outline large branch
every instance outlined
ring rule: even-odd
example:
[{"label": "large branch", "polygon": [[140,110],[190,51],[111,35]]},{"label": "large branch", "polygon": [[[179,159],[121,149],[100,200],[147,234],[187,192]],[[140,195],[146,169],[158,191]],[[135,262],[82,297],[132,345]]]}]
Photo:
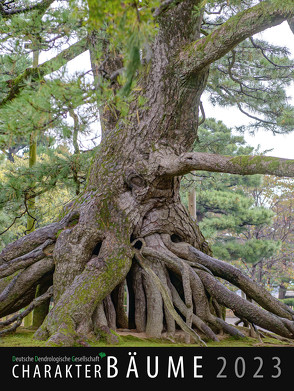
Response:
[{"label": "large branch", "polygon": [[58,70],[68,62],[84,52],[88,49],[88,43],[86,37],[61,52],[53,58],[41,64],[37,68],[32,67],[28,68],[21,74],[16,78],[12,80],[8,80],[6,83],[11,88],[8,94],[0,103],[0,107],[17,97],[18,95],[26,85],[27,80],[35,81],[39,80],[43,77]]},{"label": "large branch", "polygon": [[[59,232],[67,227],[72,223],[74,223],[79,217],[79,212],[74,210],[69,213],[62,219],[58,222],[52,223],[44,227],[42,227],[34,231],[27,235],[21,237],[15,241],[7,245],[0,253],[0,270],[2,270],[6,267],[13,264],[18,264],[19,261],[25,261],[22,257],[28,255],[29,259],[29,253],[31,253],[40,246],[40,250],[44,251],[43,250],[47,247],[43,245],[50,240],[55,241]],[[5,267],[2,265],[6,265]]]},{"label": "large branch", "polygon": [[196,152],[189,153],[185,153],[177,157],[173,157],[167,156],[163,158],[160,163],[160,170],[162,175],[173,176],[178,176],[186,174],[193,171],[201,171],[218,172],[243,175],[250,175],[261,174],[274,175],[280,177],[294,177],[294,160],[265,156],[236,156],[236,157]]},{"label": "large branch", "polygon": [[179,67],[187,74],[198,71],[209,65],[223,56],[230,51],[241,42],[247,38],[268,28],[275,26],[294,16],[294,0],[291,7],[288,1],[286,5],[282,2],[278,5],[270,1],[264,1],[253,7],[238,13],[222,25],[207,36],[200,39],[192,43],[187,47],[183,48],[179,56]]},{"label": "large branch", "polygon": [[54,241],[50,239],[49,239],[45,241],[45,243],[30,252],[29,253],[17,258],[12,260],[12,261],[1,264],[0,265],[0,278],[2,278],[11,275],[17,271],[17,270],[26,268],[32,264],[46,257],[47,255],[45,250],[46,248],[54,243]]},{"label": "large branch", "polygon": [[33,299],[35,295],[37,285],[41,283],[44,279],[48,278],[52,275],[54,268],[54,263],[53,258],[50,256],[40,260],[21,271],[11,279],[0,279],[0,317],[1,317],[11,314],[28,305]]}]

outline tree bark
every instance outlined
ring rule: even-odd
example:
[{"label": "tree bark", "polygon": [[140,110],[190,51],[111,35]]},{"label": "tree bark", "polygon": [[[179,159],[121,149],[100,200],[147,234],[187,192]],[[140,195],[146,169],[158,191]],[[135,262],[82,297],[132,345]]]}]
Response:
[{"label": "tree bark", "polygon": [[169,175],[173,176],[186,174],[192,171],[197,171],[220,172],[233,174],[246,175],[264,174],[282,177],[294,177],[294,160],[267,156],[240,156],[232,157],[206,153],[194,152],[189,153],[184,153],[179,156],[165,156],[160,164],[160,168],[162,175]]},{"label": "tree bark", "polygon": [[196,191],[193,187],[188,193],[188,209],[191,216],[195,221],[197,217],[196,199]]}]

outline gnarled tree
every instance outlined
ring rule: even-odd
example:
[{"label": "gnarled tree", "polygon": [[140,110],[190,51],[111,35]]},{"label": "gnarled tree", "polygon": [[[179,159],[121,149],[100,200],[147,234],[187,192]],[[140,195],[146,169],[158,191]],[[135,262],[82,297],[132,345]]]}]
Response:
[{"label": "gnarled tree", "polygon": [[[103,139],[91,164],[86,189],[69,205],[60,221],[39,229],[8,245],[0,254],[0,316],[12,314],[33,302],[30,308],[34,308],[36,285],[52,284],[44,299],[53,294],[54,306],[36,333],[36,338],[47,339],[49,345],[71,345],[81,339],[109,328],[127,327],[146,332],[149,336],[160,337],[164,331],[172,335],[178,325],[190,336],[203,345],[204,336],[216,340],[220,330],[233,335],[242,336],[241,331],[223,321],[220,306],[230,307],[239,318],[287,338],[294,338],[294,312],[234,267],[213,257],[207,244],[196,223],[181,204],[179,193],[181,176],[196,170],[203,170],[247,175],[260,173],[294,177],[294,161],[279,158],[242,156],[233,157],[191,152],[193,144],[197,138],[199,115],[203,111],[200,99],[209,79],[209,73],[212,66],[254,34],[294,17],[294,1],[280,2],[275,1],[247,2],[236,12],[237,6],[226,11],[227,2],[210,2],[210,11],[219,3],[219,13],[225,9],[222,23],[211,24],[203,36],[204,2],[196,0],[163,1],[153,12],[157,30],[152,42],[140,52],[142,67],[131,76],[131,81],[136,80],[136,87],[131,92],[128,114],[123,116],[119,107],[100,106]],[[80,44],[75,44],[79,51],[90,49],[96,89],[103,78],[110,81],[114,96],[119,90],[118,77],[124,65],[123,53],[108,49],[107,39],[103,39],[104,56],[97,58],[94,50],[99,40],[99,32],[92,30]],[[35,70],[30,68],[10,84],[11,88],[1,104],[5,104],[16,97],[27,77],[38,79],[55,68],[49,61]],[[250,300],[246,300],[229,290],[219,279],[224,279],[244,291]],[[129,303],[128,315],[123,311],[124,286],[128,287]],[[142,11],[136,2],[131,2],[139,17],[149,2],[142,2]],[[2,1],[0,10],[3,17],[10,17],[12,10],[4,7]],[[70,47],[61,57],[66,61],[74,56]],[[89,13],[95,15],[95,2],[89,2]],[[124,7],[128,8],[129,2],[119,2]],[[234,64],[230,62],[228,78]]]}]

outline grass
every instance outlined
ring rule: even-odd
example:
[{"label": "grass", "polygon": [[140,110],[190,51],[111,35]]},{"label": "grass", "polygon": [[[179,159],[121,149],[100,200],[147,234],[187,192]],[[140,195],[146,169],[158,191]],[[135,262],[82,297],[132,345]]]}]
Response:
[{"label": "grass", "polygon": [[[111,345],[101,341],[90,342],[91,347],[113,346],[118,347],[194,347],[199,345],[194,344],[176,343],[172,343],[171,341],[164,339],[155,339],[141,338],[131,335],[119,335],[119,344]],[[269,337],[262,338],[262,343],[255,339],[250,337],[239,339],[227,336],[223,338],[218,342],[211,341],[207,342],[207,347],[263,347],[267,346],[270,347],[294,346],[294,342],[281,341],[277,339]],[[38,341],[33,338],[34,330],[19,328],[15,333],[0,337],[0,347],[46,347],[46,341]]]}]

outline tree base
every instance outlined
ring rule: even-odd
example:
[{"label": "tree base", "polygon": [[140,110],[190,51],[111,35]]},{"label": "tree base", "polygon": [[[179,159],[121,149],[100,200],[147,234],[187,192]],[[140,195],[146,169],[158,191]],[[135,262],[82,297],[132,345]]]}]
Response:
[{"label": "tree base", "polygon": [[[180,340],[186,343],[194,343],[205,347],[207,341],[219,341],[224,334],[237,338],[254,337],[260,342],[263,335],[271,332],[279,339],[289,340],[294,339],[293,311],[273,297],[263,288],[244,275],[239,270],[228,264],[208,256],[185,242],[173,242],[169,235],[154,234],[148,238],[138,240],[133,243],[135,250],[132,265],[128,272],[124,275],[125,279],[97,305],[86,326],[75,328],[71,316],[69,322],[61,323],[56,331],[48,335],[48,321],[36,332],[35,337],[41,339],[47,339],[49,335],[48,346],[71,346],[79,341],[85,344],[88,337],[104,338],[111,344],[118,342],[111,331],[124,330],[124,333],[132,333],[154,339]],[[247,327],[241,327],[227,323],[224,318],[224,308],[230,308],[233,312]],[[250,300],[244,299],[228,288],[220,281],[220,277],[242,289]],[[47,333],[43,331],[47,326]]]},{"label": "tree base", "polygon": [[[243,274],[240,270],[225,262],[219,261],[206,253],[205,243],[195,224],[178,204],[166,204],[160,209],[152,209],[144,218],[144,224],[136,231],[131,230],[123,217],[119,220],[117,207],[109,208],[112,214],[108,215],[107,231],[93,216],[93,224],[89,224],[89,215],[80,215],[79,220],[73,228],[63,230],[58,237],[54,250],[55,270],[53,280],[54,288],[50,287],[47,292],[35,299],[28,308],[32,309],[52,296],[54,290],[54,305],[35,335],[36,339],[47,340],[48,346],[72,346],[78,344],[87,344],[86,340],[107,335],[110,342],[116,342],[109,330],[126,329],[134,329],[140,333],[145,333],[150,338],[158,339],[165,335],[173,339],[179,329],[185,334],[185,343],[196,343],[201,346],[205,346],[207,340],[219,341],[219,335],[226,334],[239,338],[247,336],[239,328],[226,322],[223,316],[223,308],[230,308],[236,316],[248,325],[251,334],[260,339],[259,327],[287,339],[294,339],[294,311],[271,295],[262,287]],[[2,301],[5,311],[11,298],[8,294],[14,293],[28,274],[33,284],[44,276],[40,271],[43,264],[47,267],[43,270],[52,272],[52,260],[47,257],[37,261],[14,278],[3,291],[2,296],[6,294],[9,299]],[[248,299],[241,297],[227,287],[232,285],[243,291]],[[17,315],[14,320],[18,326],[21,316]],[[98,203],[94,198],[92,203],[97,207]]]}]

